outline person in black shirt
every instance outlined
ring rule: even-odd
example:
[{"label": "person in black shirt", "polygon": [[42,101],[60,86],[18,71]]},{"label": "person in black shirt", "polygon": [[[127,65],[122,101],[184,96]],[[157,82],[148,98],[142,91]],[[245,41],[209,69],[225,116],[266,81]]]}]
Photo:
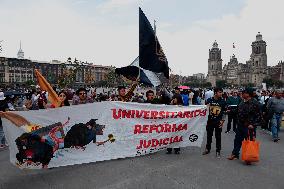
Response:
[{"label": "person in black shirt", "polygon": [[[242,141],[246,138],[251,137],[251,138],[256,136],[255,131],[256,133],[256,127],[261,125],[261,112],[259,104],[254,98],[254,93],[252,88],[246,88],[242,93],[243,100],[240,104],[239,103],[237,117],[238,115],[238,120],[236,133],[234,141],[234,148],[231,155],[226,159],[233,160],[238,159],[239,157],[239,153],[242,145]],[[250,136],[247,136],[249,132]]]},{"label": "person in black shirt", "polygon": [[205,152],[204,150],[203,155],[206,155],[210,153],[211,148],[212,138],[214,130],[215,130],[216,145],[216,157],[220,158],[221,144],[221,137],[222,127],[224,123],[223,115],[226,107],[226,103],[222,97],[223,91],[221,88],[215,88],[214,91],[214,95],[213,97],[208,99],[207,102],[208,107],[209,105],[209,114],[207,123],[206,127],[207,135],[207,142]]},{"label": "person in black shirt", "polygon": [[[183,101],[181,95],[179,94],[175,94],[172,98],[171,105],[177,105],[181,106],[183,105]],[[176,154],[180,154],[180,148],[178,147],[179,148],[174,148],[175,155]],[[171,154],[172,152],[172,148],[167,148],[167,154]]]},{"label": "person in black shirt", "polygon": [[147,98],[145,102],[146,103],[153,103],[154,98],[155,96],[154,95],[154,91],[150,90],[149,89],[146,93],[146,98]]}]

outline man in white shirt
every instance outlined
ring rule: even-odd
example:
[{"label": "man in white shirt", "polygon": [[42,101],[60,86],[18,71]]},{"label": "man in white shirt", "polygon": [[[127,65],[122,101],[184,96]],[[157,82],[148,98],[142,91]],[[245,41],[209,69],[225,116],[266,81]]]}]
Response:
[{"label": "man in white shirt", "polygon": [[214,95],[214,91],[213,93],[212,89],[209,89],[209,90],[205,92],[205,103],[206,103],[208,99],[212,98]]},{"label": "man in white shirt", "polygon": [[266,91],[262,91],[261,95],[260,100],[261,105],[265,105],[265,101],[269,98],[270,98],[267,92],[266,94]]}]

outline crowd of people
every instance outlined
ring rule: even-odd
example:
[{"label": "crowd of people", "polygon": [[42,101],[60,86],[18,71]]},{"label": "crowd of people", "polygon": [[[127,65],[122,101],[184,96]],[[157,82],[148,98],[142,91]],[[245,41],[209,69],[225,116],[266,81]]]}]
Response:
[{"label": "crowd of people", "polygon": [[[238,159],[242,143],[245,138],[252,138],[256,136],[256,128],[258,127],[271,133],[273,142],[278,142],[280,139],[278,133],[280,129],[282,120],[282,115],[284,111],[284,93],[277,91],[254,90],[253,88],[247,88],[243,90],[232,89],[223,91],[223,88],[205,89],[191,89],[181,90],[178,86],[171,90],[164,88],[158,91],[150,89],[144,90],[145,92],[138,92],[137,88],[138,84],[135,82],[127,91],[125,86],[120,86],[115,90],[110,91],[98,94],[95,88],[80,88],[76,91],[72,89],[59,90],[55,88],[61,103],[59,107],[105,101],[118,101],[144,103],[174,105],[185,106],[206,104],[209,109],[208,119],[206,129],[207,137],[206,146],[203,155],[210,154],[213,134],[215,131],[216,145],[216,158],[221,156],[221,136],[225,121],[225,116],[228,116],[227,124],[225,127],[225,133],[235,132],[234,146],[231,155],[227,158],[230,160]],[[55,108],[55,104],[50,104],[48,100],[48,93],[45,91],[41,91],[39,87],[34,88],[36,89],[28,90],[20,96],[15,95],[5,96],[5,92],[0,92],[0,111],[35,110],[50,108]],[[0,122],[0,149],[7,146],[5,139],[1,119]],[[167,154],[171,154],[173,150],[175,154],[180,154],[180,148],[173,149],[167,148]]]}]

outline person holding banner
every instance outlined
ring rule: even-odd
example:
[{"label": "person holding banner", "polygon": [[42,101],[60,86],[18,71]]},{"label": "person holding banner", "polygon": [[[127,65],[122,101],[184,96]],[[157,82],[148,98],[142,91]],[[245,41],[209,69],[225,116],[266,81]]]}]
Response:
[{"label": "person holding banner", "polygon": [[[239,159],[239,153],[242,145],[242,141],[246,138],[248,138],[248,133],[253,133],[253,134],[255,138],[256,127],[261,125],[261,118],[262,120],[260,107],[257,101],[253,98],[254,94],[252,88],[246,88],[242,93],[242,95],[243,101],[239,104],[237,116],[238,116],[238,120],[235,138],[234,141],[234,148],[231,155],[226,159],[230,160],[234,160]],[[248,130],[252,131],[254,132],[248,132],[250,131]]]},{"label": "person holding banner", "polygon": [[118,89],[118,96],[117,101],[120,101],[127,102],[131,101],[131,99],[134,93],[133,92],[136,88],[138,84],[138,83],[139,82],[135,81],[130,88],[126,94],[126,90],[124,89],[127,89],[123,86],[119,86]]},{"label": "person holding banner", "polygon": [[214,95],[213,97],[208,99],[207,102],[208,107],[209,105],[209,114],[207,123],[206,127],[207,135],[207,142],[205,152],[204,150],[203,155],[206,155],[210,153],[211,148],[212,138],[214,130],[215,130],[216,145],[216,157],[220,159],[221,143],[221,138],[222,128],[225,120],[224,119],[224,112],[226,107],[226,103],[222,97],[223,92],[223,88],[215,88],[214,91]]},{"label": "person holding banner", "polygon": [[79,88],[76,93],[76,96],[75,94],[72,101],[72,105],[76,105],[89,103],[93,103],[93,99],[87,96],[87,90],[84,88]]},{"label": "person holding banner", "polygon": [[[59,107],[68,106],[70,106],[70,104],[67,98],[67,93],[64,91],[62,91],[58,93],[58,96],[61,103]],[[55,105],[53,104],[49,107],[51,108],[55,108]]]},{"label": "person holding banner", "polygon": [[[179,94],[175,94],[172,98],[171,105],[177,105],[182,106],[183,104],[182,96]],[[174,148],[175,155],[176,154],[180,154],[180,148]],[[171,154],[172,152],[172,148],[167,148],[167,154]]]}]

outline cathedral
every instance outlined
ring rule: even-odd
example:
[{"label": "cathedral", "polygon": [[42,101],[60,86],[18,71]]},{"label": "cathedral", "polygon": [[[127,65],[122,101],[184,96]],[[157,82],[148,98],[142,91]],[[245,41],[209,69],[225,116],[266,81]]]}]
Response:
[{"label": "cathedral", "polygon": [[251,52],[250,59],[245,63],[239,63],[235,55],[231,57],[229,63],[223,66],[222,67],[221,49],[219,49],[218,44],[215,40],[212,47],[209,51],[208,67],[208,71],[207,80],[213,85],[211,86],[216,86],[216,81],[221,80],[226,80],[227,84],[231,86],[244,86],[250,83],[257,87],[261,86],[264,78],[270,76],[270,72],[274,71],[282,73],[283,62],[279,63],[278,67],[271,67],[267,66],[266,42],[263,40],[262,36],[259,32],[256,36],[256,40],[251,44]]}]

